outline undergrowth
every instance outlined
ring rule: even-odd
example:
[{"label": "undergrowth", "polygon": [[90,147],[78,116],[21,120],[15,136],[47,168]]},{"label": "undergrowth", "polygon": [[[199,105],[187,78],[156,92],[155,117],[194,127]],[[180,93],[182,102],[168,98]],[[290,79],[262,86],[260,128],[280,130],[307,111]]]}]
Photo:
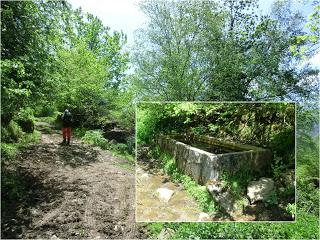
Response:
[{"label": "undergrowth", "polygon": [[12,160],[15,156],[19,150],[27,147],[32,144],[38,143],[40,140],[40,132],[35,130],[33,133],[24,133],[23,131],[17,140],[17,142],[11,143],[2,142],[1,145],[1,157],[4,161],[8,160]]},{"label": "undergrowth", "polygon": [[318,227],[319,221],[316,216],[298,210],[298,220],[294,222],[257,223],[235,222],[232,223],[228,222],[214,222],[210,223],[206,222],[188,223],[152,223],[147,226],[151,235],[155,236],[159,235],[163,228],[174,230],[174,234],[170,239],[319,239],[319,234]]},{"label": "undergrowth", "polygon": [[122,143],[117,143],[113,141],[109,141],[103,137],[103,133],[102,130],[87,130],[81,139],[86,143],[95,146],[97,146],[104,150],[108,150],[113,153],[113,155],[126,159],[129,163],[134,164],[134,157],[133,155],[129,153],[129,150],[127,145]]},{"label": "undergrowth", "polygon": [[17,162],[15,160],[16,154],[22,149],[26,148],[32,144],[38,143],[40,140],[40,131],[34,131],[33,133],[29,133],[19,132],[19,137],[16,142],[9,143],[1,142],[1,200],[2,208],[1,213],[2,213],[12,206],[13,202],[17,199],[21,199],[25,197],[26,193],[26,184],[24,180],[20,176],[18,171],[12,169],[12,166],[15,166]]}]

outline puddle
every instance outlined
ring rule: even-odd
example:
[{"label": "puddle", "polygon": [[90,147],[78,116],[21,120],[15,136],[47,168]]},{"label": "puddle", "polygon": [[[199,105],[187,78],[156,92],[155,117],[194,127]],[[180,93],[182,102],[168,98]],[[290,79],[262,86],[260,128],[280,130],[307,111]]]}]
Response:
[{"label": "puddle", "polygon": [[[167,176],[159,171],[149,171],[146,166],[139,164],[138,163],[136,171],[136,220],[139,221],[198,221],[199,216],[202,211],[197,205],[194,199],[184,190],[182,185],[171,182]],[[165,188],[175,191],[169,202],[162,202],[157,198],[156,192],[158,188]]]}]

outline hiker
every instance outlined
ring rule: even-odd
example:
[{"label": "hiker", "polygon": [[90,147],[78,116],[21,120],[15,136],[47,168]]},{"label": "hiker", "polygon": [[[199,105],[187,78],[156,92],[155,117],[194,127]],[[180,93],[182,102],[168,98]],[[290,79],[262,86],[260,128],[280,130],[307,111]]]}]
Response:
[{"label": "hiker", "polygon": [[71,133],[71,128],[73,120],[71,112],[67,109],[66,109],[63,114],[61,118],[62,122],[62,128],[63,142],[60,144],[64,145],[65,144],[70,145]]}]

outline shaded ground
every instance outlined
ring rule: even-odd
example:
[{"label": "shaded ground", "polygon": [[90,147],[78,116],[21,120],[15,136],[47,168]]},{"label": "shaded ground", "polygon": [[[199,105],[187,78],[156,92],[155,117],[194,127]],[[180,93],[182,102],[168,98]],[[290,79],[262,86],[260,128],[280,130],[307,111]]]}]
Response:
[{"label": "shaded ground", "polygon": [[[184,189],[182,185],[173,183],[168,179],[170,178],[156,169],[151,169],[146,165],[138,164],[136,172],[136,184],[137,204],[137,208],[136,212],[137,216],[137,221],[197,221],[201,212],[202,212],[198,207],[195,201]],[[167,202],[161,202],[156,195],[157,188],[167,188],[174,191],[172,198]]]},{"label": "shaded ground", "polygon": [[134,206],[135,202],[134,187],[134,171],[123,168],[119,165],[127,163],[126,161],[113,156],[110,152],[88,146],[76,140],[72,142],[71,146],[60,146],[61,136],[55,132],[54,134],[42,134],[40,143],[23,151],[19,154],[15,165],[3,165],[3,180],[7,182],[2,190],[1,238],[119,238],[123,239],[143,237],[143,229],[138,228],[135,224]]}]

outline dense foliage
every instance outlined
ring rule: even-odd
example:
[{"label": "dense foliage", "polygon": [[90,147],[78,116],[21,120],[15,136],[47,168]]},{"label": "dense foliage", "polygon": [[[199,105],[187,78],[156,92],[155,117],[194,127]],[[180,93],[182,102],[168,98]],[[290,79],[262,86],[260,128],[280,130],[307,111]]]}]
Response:
[{"label": "dense foliage", "polygon": [[20,111],[30,106],[35,110],[34,114],[42,116],[52,114],[57,110],[62,111],[67,107],[71,109],[77,117],[79,126],[93,127],[99,125],[99,119],[107,114],[109,110],[114,109],[118,103],[113,100],[119,94],[118,90],[127,67],[128,57],[126,52],[122,50],[126,38],[124,34],[118,32],[110,33],[109,28],[104,26],[100,19],[90,14],[84,14],[80,9],[74,10],[66,1],[56,2],[35,1],[37,2],[2,2],[1,6],[2,38],[2,73],[2,107],[1,116],[3,125],[8,125],[14,116]]},{"label": "dense foliage", "polygon": [[309,32],[304,29],[305,21],[303,16],[298,12],[291,9],[291,1],[278,1],[273,5],[271,15],[257,14],[258,6],[257,1],[227,1],[223,2],[217,1],[155,1],[151,0],[141,2],[141,8],[149,20],[147,27],[138,31],[133,60],[137,68],[137,77],[133,83],[143,90],[140,94],[141,98],[172,101],[179,100],[276,100],[291,99],[308,95],[314,86],[318,84],[316,80],[317,72],[301,61],[303,57],[312,54],[318,47],[317,41],[319,37],[316,33],[317,29],[314,18],[319,14],[316,6],[314,14],[310,16]]},{"label": "dense foliage", "polygon": [[[73,10],[68,2],[64,1],[53,2],[41,1],[24,1],[18,2],[6,1],[1,3],[1,29],[2,33],[1,50],[1,79],[1,102],[2,142],[18,142],[21,135],[20,131],[33,133],[35,117],[56,117],[68,107],[74,115],[74,126],[88,129],[103,128],[106,123],[115,122],[120,126],[133,132],[134,107],[127,103],[130,101],[123,90],[125,72],[128,67],[128,53],[122,49],[126,41],[126,36],[121,32],[115,32],[111,33],[108,27],[104,26],[101,20],[91,14],[84,13],[79,9]],[[125,103],[129,109],[121,108]]]},{"label": "dense foliage", "polygon": [[[315,105],[298,108],[297,141],[297,223],[262,223],[258,224],[240,223],[202,223],[160,224],[150,225],[155,233],[159,233],[164,227],[174,229],[176,238],[319,238],[317,229],[319,206],[319,171],[318,164],[319,154],[318,133],[310,134],[318,120],[318,102],[319,72],[305,62],[319,50],[319,4],[313,3],[313,11],[307,19],[298,11],[292,11],[292,0],[275,1],[270,14],[258,14],[259,7],[256,0],[224,1],[163,1],[149,0],[141,2],[141,9],[146,15],[148,21],[146,27],[137,31],[136,44],[130,53],[125,50],[126,37],[124,33],[110,30],[100,19],[79,9],[73,9],[67,1],[1,1],[1,158],[11,160],[17,151],[30,143],[39,141],[39,132],[34,131],[35,116],[54,124],[57,117],[65,108],[70,108],[75,117],[76,132],[88,143],[123,154],[133,154],[134,140],[132,136],[125,144],[114,144],[103,137],[103,127],[114,123],[134,133],[135,103],[140,100],[225,100],[229,101],[256,100],[316,100]],[[187,134],[206,134],[231,140],[264,146],[273,149],[276,156],[273,167],[273,173],[292,167],[294,132],[293,114],[294,110],[291,104],[256,106],[254,112],[244,104],[227,108],[225,104],[216,104],[214,109],[207,108],[205,104],[166,104],[153,104],[151,109],[142,104],[137,115],[138,143],[151,143],[160,130],[166,132],[183,132]],[[19,178],[16,182],[9,178],[2,181],[8,189],[14,189],[12,198],[18,197]],[[176,174],[168,159],[167,170]],[[129,62],[133,67],[128,75]],[[192,183],[184,180],[192,187]]]},{"label": "dense foliage", "polygon": [[162,104],[158,103],[150,104],[145,104],[141,103],[138,108],[137,121],[138,130],[137,134],[137,138],[138,143],[151,143],[158,133],[203,134],[233,141],[247,143],[255,145],[262,146],[272,149],[276,156],[286,163],[293,167],[294,161],[295,131],[295,106],[291,103],[198,103],[174,103]]}]

